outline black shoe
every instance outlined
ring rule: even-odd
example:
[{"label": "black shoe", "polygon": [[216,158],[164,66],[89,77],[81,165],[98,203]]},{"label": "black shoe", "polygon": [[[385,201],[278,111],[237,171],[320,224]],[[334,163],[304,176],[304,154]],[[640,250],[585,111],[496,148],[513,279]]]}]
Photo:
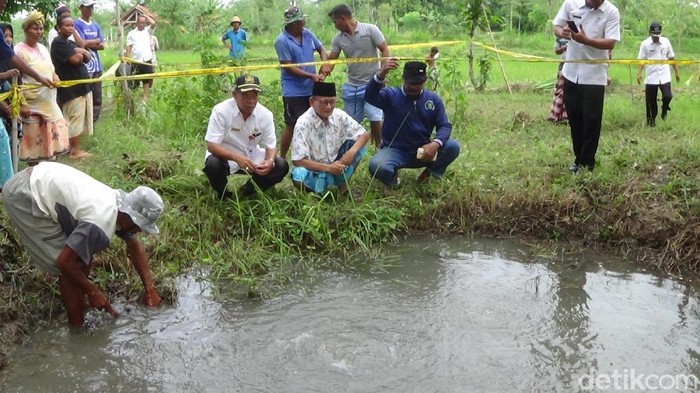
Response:
[{"label": "black shoe", "polygon": [[[649,118],[648,120],[647,118],[647,126],[650,127],[655,127],[655,119],[653,119]],[[662,113],[662,117],[664,116]]]},{"label": "black shoe", "polygon": [[219,199],[222,200],[228,200],[233,198],[233,193],[230,191],[226,190],[224,193],[219,195]]},{"label": "black shoe", "polygon": [[667,109],[663,108],[665,109],[662,109],[662,111],[661,116],[662,120],[666,120],[667,116]]},{"label": "black shoe", "polygon": [[569,168],[570,171],[575,174],[576,173],[577,173],[580,168],[580,166],[578,164],[574,163]]},{"label": "black shoe", "polygon": [[389,189],[396,189],[400,188],[401,183],[401,179],[397,176],[396,175],[393,181],[390,185],[386,186]]}]

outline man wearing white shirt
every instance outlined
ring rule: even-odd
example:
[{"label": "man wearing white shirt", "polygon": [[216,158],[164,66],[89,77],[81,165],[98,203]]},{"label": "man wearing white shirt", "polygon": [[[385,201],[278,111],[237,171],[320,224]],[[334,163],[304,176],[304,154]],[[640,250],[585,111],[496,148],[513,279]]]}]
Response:
[{"label": "man wearing white shirt", "polygon": [[234,195],[227,189],[227,177],[231,174],[247,174],[251,177],[239,190],[240,196],[250,196],[256,192],[256,187],[263,191],[282,181],[290,169],[286,160],[276,155],[276,136],[272,112],[257,102],[261,90],[259,79],[252,75],[243,75],[236,78],[233,97],[214,106],[209,121],[205,138],[207,145],[204,172],[220,199],[228,199]]},{"label": "man wearing white shirt", "polygon": [[[138,16],[137,23],[137,28],[129,32],[127,36],[127,47],[126,56],[132,58],[139,62],[132,65],[132,75],[149,74],[153,74],[155,70],[152,64],[153,58],[153,53],[151,47],[151,39],[152,29],[155,24],[154,20],[146,16]],[[142,79],[143,91],[142,95],[143,99],[148,98],[149,91],[152,85],[152,79]]]},{"label": "man wearing white shirt", "polygon": [[[567,62],[561,71],[565,79],[564,86],[564,100],[568,116],[575,160],[570,169],[574,174],[581,168],[593,169],[600,136],[604,103],[604,97],[609,64],[605,63],[575,63]],[[607,0],[565,0],[553,21],[555,36],[568,40],[567,55],[566,60],[608,60],[610,51],[620,39],[620,17],[619,10]],[[576,27],[575,31],[569,26],[568,21]]]},{"label": "man wearing white shirt", "polygon": [[[642,77],[642,72],[646,67],[645,89],[647,125],[651,127],[655,126],[655,122],[658,112],[657,96],[659,90],[661,90],[662,100],[662,110],[661,117],[664,121],[670,108],[670,103],[672,99],[671,82],[671,76],[669,64],[654,64],[644,65],[640,64],[637,76],[637,82],[641,85]],[[665,37],[661,37],[662,26],[657,22],[652,22],[649,29],[650,37],[642,41],[637,59],[644,60],[673,60],[675,56],[673,49],[669,40]],[[673,64],[676,82],[680,81],[679,71],[677,64]]]},{"label": "man wearing white shirt", "polygon": [[[71,10],[63,3],[59,3],[59,4],[55,10],[55,14],[56,20],[62,15],[66,13],[71,16]],[[53,40],[58,36],[58,32],[55,26],[48,30],[47,41],[47,47],[50,51]],[[68,38],[69,40],[77,43],[79,47],[83,47],[83,41],[76,32]],[[78,40],[75,38],[78,37]]]}]

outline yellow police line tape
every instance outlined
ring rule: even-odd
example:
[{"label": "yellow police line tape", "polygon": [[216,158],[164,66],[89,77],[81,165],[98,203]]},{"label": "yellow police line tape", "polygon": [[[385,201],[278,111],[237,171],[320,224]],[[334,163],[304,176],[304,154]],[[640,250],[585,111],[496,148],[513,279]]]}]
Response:
[{"label": "yellow police line tape", "polygon": [[[54,82],[55,87],[69,87],[73,85],[99,82],[120,81],[140,80],[147,79],[163,79],[181,77],[212,75],[219,75],[233,73],[266,69],[276,69],[292,67],[297,67],[321,65],[326,64],[339,64],[373,62],[377,62],[379,58],[352,58],[348,59],[340,59],[289,64],[270,64],[239,66],[218,67],[212,68],[160,72],[156,73],[121,76],[111,76],[119,66],[121,62],[115,64],[99,78],[95,79],[84,79]],[[14,99],[19,97],[21,91],[35,89],[43,86],[39,84],[26,84],[22,85],[13,85],[10,91],[0,94],[0,100],[5,100],[11,97],[12,112],[15,117],[19,114],[20,108],[19,99]],[[126,60],[132,60],[134,59],[123,58]],[[412,58],[402,58],[405,59],[414,59]]]},{"label": "yellow police line tape", "polygon": [[[308,62],[295,64],[269,64],[234,66],[201,69],[170,71],[134,76],[127,76],[111,78],[106,77],[108,72],[100,79],[104,81],[117,80],[129,80],[148,79],[169,78],[181,76],[195,76],[259,70],[264,69],[275,69],[289,67],[313,66],[327,64],[341,64],[371,62],[376,62],[378,58],[347,58],[333,60]],[[700,64],[699,60],[649,60],[627,59],[607,59],[605,60],[573,60],[567,62],[576,63],[639,64],[645,65],[654,64],[670,64],[685,65]],[[513,57],[520,61],[539,62],[551,62],[558,63],[563,60],[556,58],[549,58],[499,49],[473,40],[472,43],[484,49]],[[459,41],[443,41],[389,46],[393,49],[400,49],[467,44],[468,41],[461,40]],[[122,61],[136,64],[149,65],[153,64],[140,62],[123,56]],[[397,57],[401,60],[423,60],[425,58]],[[86,83],[81,80],[75,83]]]},{"label": "yellow police line tape", "polygon": [[[120,76],[111,76],[121,63],[119,62],[112,66],[110,70],[97,79],[89,79],[65,81],[55,82],[55,87],[67,87],[85,83],[138,80],[149,79],[163,79],[181,77],[228,74],[267,69],[277,69],[291,67],[316,66],[327,64],[332,65],[371,62],[377,62],[379,58],[345,58],[332,60],[307,62],[291,64],[263,64],[239,66],[232,66],[162,72],[147,74]],[[587,60],[569,61],[575,63],[641,64],[670,64],[685,65],[700,64],[699,60],[648,60],[626,59],[608,59],[606,60]],[[534,62],[561,62],[561,60],[548,58],[499,49],[472,40],[473,44],[487,50],[513,57],[521,61]],[[13,113],[19,113],[19,102],[16,98],[20,91],[34,89],[42,86],[38,84],[28,84],[19,86],[13,86],[11,90],[0,95],[0,101],[11,97]],[[391,46],[398,49],[465,44],[469,41],[442,41],[438,42],[421,43]],[[122,61],[148,65],[153,64],[140,62],[130,58],[124,57]],[[420,57],[395,57],[400,60],[425,60]]]},{"label": "yellow police line tape", "polygon": [[[447,46],[468,42],[466,41],[439,41],[435,42],[408,44],[389,45],[388,49],[403,49],[420,48],[438,46]],[[245,62],[272,61],[277,61],[278,57],[260,57],[256,58],[245,58]],[[126,57],[121,58],[124,62],[146,65],[152,65],[154,64],[140,62],[134,59]],[[200,65],[200,63],[184,63],[180,64],[163,64],[163,66],[191,66]]]},{"label": "yellow police line tape", "polygon": [[[276,69],[293,67],[316,66],[328,64],[331,65],[355,63],[376,62],[381,58],[346,58],[342,59],[283,64],[278,63],[274,64],[247,65],[245,66],[231,66],[186,70],[168,71],[155,73],[121,76],[111,76],[112,69],[118,69],[120,62],[114,65],[98,79],[85,79],[65,81],[59,81],[54,83],[56,87],[68,87],[80,84],[100,82],[137,80],[150,79],[163,79],[181,77],[212,75],[217,75],[266,69]],[[20,91],[34,89],[42,86],[38,84],[26,84],[14,88]],[[400,60],[408,60],[423,59],[425,58],[407,57],[394,57]],[[13,91],[0,94],[0,100],[6,99]],[[133,59],[123,58],[127,61]]]},{"label": "yellow police line tape", "polygon": [[[564,62],[574,63],[594,64],[598,63],[615,64],[628,64],[647,65],[664,64],[687,65],[700,64],[700,60],[651,60],[629,59],[599,59],[597,60],[569,60]],[[524,62],[563,62],[561,59],[554,59],[498,49],[475,41],[472,42],[474,44],[484,49],[516,58]]]}]

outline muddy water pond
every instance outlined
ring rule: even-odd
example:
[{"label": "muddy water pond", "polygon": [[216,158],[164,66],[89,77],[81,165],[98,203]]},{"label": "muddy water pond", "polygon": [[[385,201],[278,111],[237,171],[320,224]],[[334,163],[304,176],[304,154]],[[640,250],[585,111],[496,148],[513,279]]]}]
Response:
[{"label": "muddy water pond", "polygon": [[[696,288],[646,272],[624,261],[595,254],[560,255],[555,258],[531,258],[527,247],[505,240],[413,237],[387,251],[387,258],[396,263],[382,272],[323,272],[312,283],[267,300],[221,301],[213,297],[205,284],[191,278],[182,278],[177,305],[152,310],[136,307],[116,321],[107,320],[86,331],[76,332],[60,325],[35,333],[29,344],[12,354],[12,364],[0,374],[0,391],[21,392],[468,392],[597,391],[618,388],[629,391],[649,390],[694,391],[700,387],[700,310]],[[122,311],[128,305],[116,304]]]}]

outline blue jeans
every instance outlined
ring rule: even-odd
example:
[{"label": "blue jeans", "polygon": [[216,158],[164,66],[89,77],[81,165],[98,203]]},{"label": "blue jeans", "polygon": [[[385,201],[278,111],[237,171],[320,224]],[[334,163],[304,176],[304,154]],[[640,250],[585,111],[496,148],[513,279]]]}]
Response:
[{"label": "blue jeans", "polygon": [[456,140],[450,139],[439,149],[437,160],[433,162],[425,162],[416,158],[416,150],[409,150],[409,151],[386,147],[376,152],[370,161],[369,166],[370,175],[379,180],[387,186],[392,186],[396,185],[396,170],[403,168],[420,168],[424,167],[428,169],[432,177],[441,178],[444,174],[448,166],[459,156],[460,146]]},{"label": "blue jeans", "polygon": [[355,86],[345,83],[342,87],[343,110],[359,123],[361,123],[366,114],[367,117],[370,122],[382,121],[383,117],[383,113],[382,110],[365,102],[364,96],[365,98],[366,85],[359,86]]}]

